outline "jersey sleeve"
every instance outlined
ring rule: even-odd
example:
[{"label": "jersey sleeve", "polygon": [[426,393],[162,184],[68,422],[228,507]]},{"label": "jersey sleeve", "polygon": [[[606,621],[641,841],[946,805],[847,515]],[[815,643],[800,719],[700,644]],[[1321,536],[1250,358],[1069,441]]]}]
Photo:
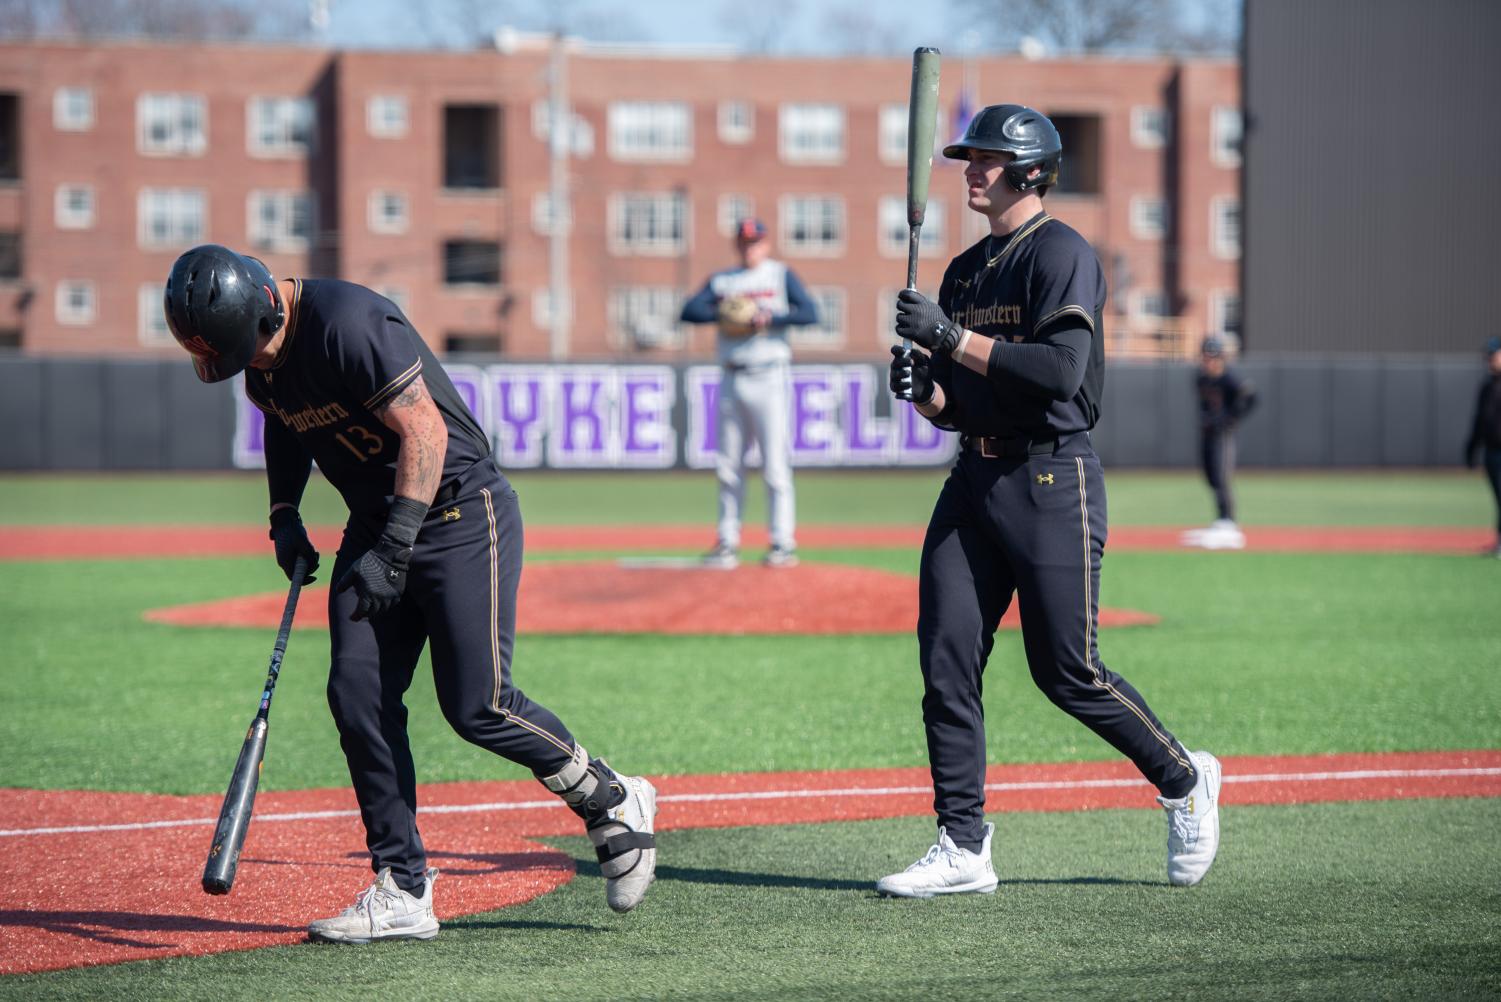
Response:
[{"label": "jersey sleeve", "polygon": [[398,313],[372,311],[368,321],[355,326],[345,325],[334,331],[330,354],[351,396],[359,400],[368,411],[378,410],[409,386],[421,374],[422,363],[415,344],[416,335]]},{"label": "jersey sleeve", "polygon": [[1048,240],[1039,252],[1029,279],[1028,288],[1030,315],[1034,318],[1030,334],[1034,337],[1059,322],[1080,323],[1095,334],[1095,311],[1104,301],[1104,277],[1097,257],[1092,249],[1081,240]]}]

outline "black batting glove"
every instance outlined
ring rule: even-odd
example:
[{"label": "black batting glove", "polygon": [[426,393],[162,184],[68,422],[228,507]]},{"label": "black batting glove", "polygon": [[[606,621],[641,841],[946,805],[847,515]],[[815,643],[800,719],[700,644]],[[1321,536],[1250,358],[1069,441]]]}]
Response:
[{"label": "black batting glove", "polygon": [[319,566],[319,553],[312,545],[296,508],[283,507],[271,513],[269,538],[273,541],[276,561],[290,581],[293,575],[296,562],[299,557],[305,559],[307,570],[303,583],[310,584],[316,580],[313,573]]},{"label": "black batting glove", "polygon": [[926,354],[913,352],[900,346],[891,346],[893,358],[890,367],[890,387],[896,398],[919,404],[926,404],[932,400],[934,393],[934,384],[932,379],[929,358]]},{"label": "black batting glove", "polygon": [[336,586],[339,593],[354,588],[359,600],[350,617],[353,622],[384,614],[399,603],[403,595],[411,560],[413,547],[429,506],[409,498],[397,496],[393,502],[384,531],[374,547],[361,556],[342,576]]},{"label": "black batting glove", "polygon": [[904,289],[898,293],[895,327],[897,336],[921,346],[935,353],[950,354],[959,341],[962,330],[948,318],[939,306],[914,290]]},{"label": "black batting glove", "polygon": [[403,595],[413,549],[409,546],[403,546],[383,535],[375,547],[363,554],[340,579],[336,590],[341,593],[354,587],[359,599],[350,617],[354,622],[381,615],[397,605]]}]

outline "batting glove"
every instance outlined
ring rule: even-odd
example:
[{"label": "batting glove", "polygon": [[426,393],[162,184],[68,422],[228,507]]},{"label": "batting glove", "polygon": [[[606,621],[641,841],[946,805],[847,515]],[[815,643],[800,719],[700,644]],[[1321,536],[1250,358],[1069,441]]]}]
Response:
[{"label": "batting glove", "polygon": [[429,506],[409,498],[397,496],[393,502],[383,534],[374,547],[361,556],[340,578],[337,587],[339,594],[354,588],[359,599],[350,619],[356,621],[383,614],[399,604],[404,592],[414,544]]},{"label": "batting glove", "polygon": [[961,335],[961,328],[950,320],[939,306],[914,290],[904,289],[897,296],[896,332],[898,336],[921,346],[934,353],[951,354]]},{"label": "batting glove", "polygon": [[307,571],[303,584],[311,584],[316,580],[313,573],[319,566],[319,552],[312,546],[297,509],[285,507],[271,513],[269,538],[273,541],[276,561],[290,581],[293,575],[296,562],[299,557],[306,559]]},{"label": "batting glove", "polygon": [[925,354],[913,352],[900,346],[891,346],[893,358],[890,367],[890,388],[897,398],[919,404],[925,404],[931,401],[934,395],[934,385],[931,374],[929,357]]}]

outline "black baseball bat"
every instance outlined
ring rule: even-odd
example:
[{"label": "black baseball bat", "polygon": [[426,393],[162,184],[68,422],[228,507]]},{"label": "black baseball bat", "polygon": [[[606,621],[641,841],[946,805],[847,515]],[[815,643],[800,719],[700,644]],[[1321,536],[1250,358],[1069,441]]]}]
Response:
[{"label": "black baseball bat", "polygon": [[295,564],[280,626],[271,657],[269,670],[259,708],[250,726],[239,754],[218,819],[202,878],[202,887],[207,894],[228,895],[234,883],[239,859],[251,817],[267,740],[269,709],[289,637],[300,590],[307,571],[306,559],[299,556]]},{"label": "black baseball bat", "polygon": [[[923,47],[914,51],[911,83],[907,140],[908,165],[907,174],[907,212],[909,228],[908,266],[906,288],[915,290],[920,230],[924,221],[929,189],[936,118],[939,78],[940,54],[937,48]],[[904,342],[904,347],[910,350],[910,342]]]}]

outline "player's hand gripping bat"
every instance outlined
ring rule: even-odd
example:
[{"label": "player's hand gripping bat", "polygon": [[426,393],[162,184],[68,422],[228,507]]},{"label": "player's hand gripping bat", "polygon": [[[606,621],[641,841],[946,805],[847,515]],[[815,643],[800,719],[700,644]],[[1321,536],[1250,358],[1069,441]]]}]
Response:
[{"label": "player's hand gripping bat", "polygon": [[301,587],[308,571],[306,558],[298,557],[295,564],[279,630],[271,657],[269,670],[259,708],[251,724],[239,754],[218,819],[202,878],[203,891],[217,895],[229,894],[234,882],[238,863],[251,815],[267,740],[269,709],[288,640]]}]

